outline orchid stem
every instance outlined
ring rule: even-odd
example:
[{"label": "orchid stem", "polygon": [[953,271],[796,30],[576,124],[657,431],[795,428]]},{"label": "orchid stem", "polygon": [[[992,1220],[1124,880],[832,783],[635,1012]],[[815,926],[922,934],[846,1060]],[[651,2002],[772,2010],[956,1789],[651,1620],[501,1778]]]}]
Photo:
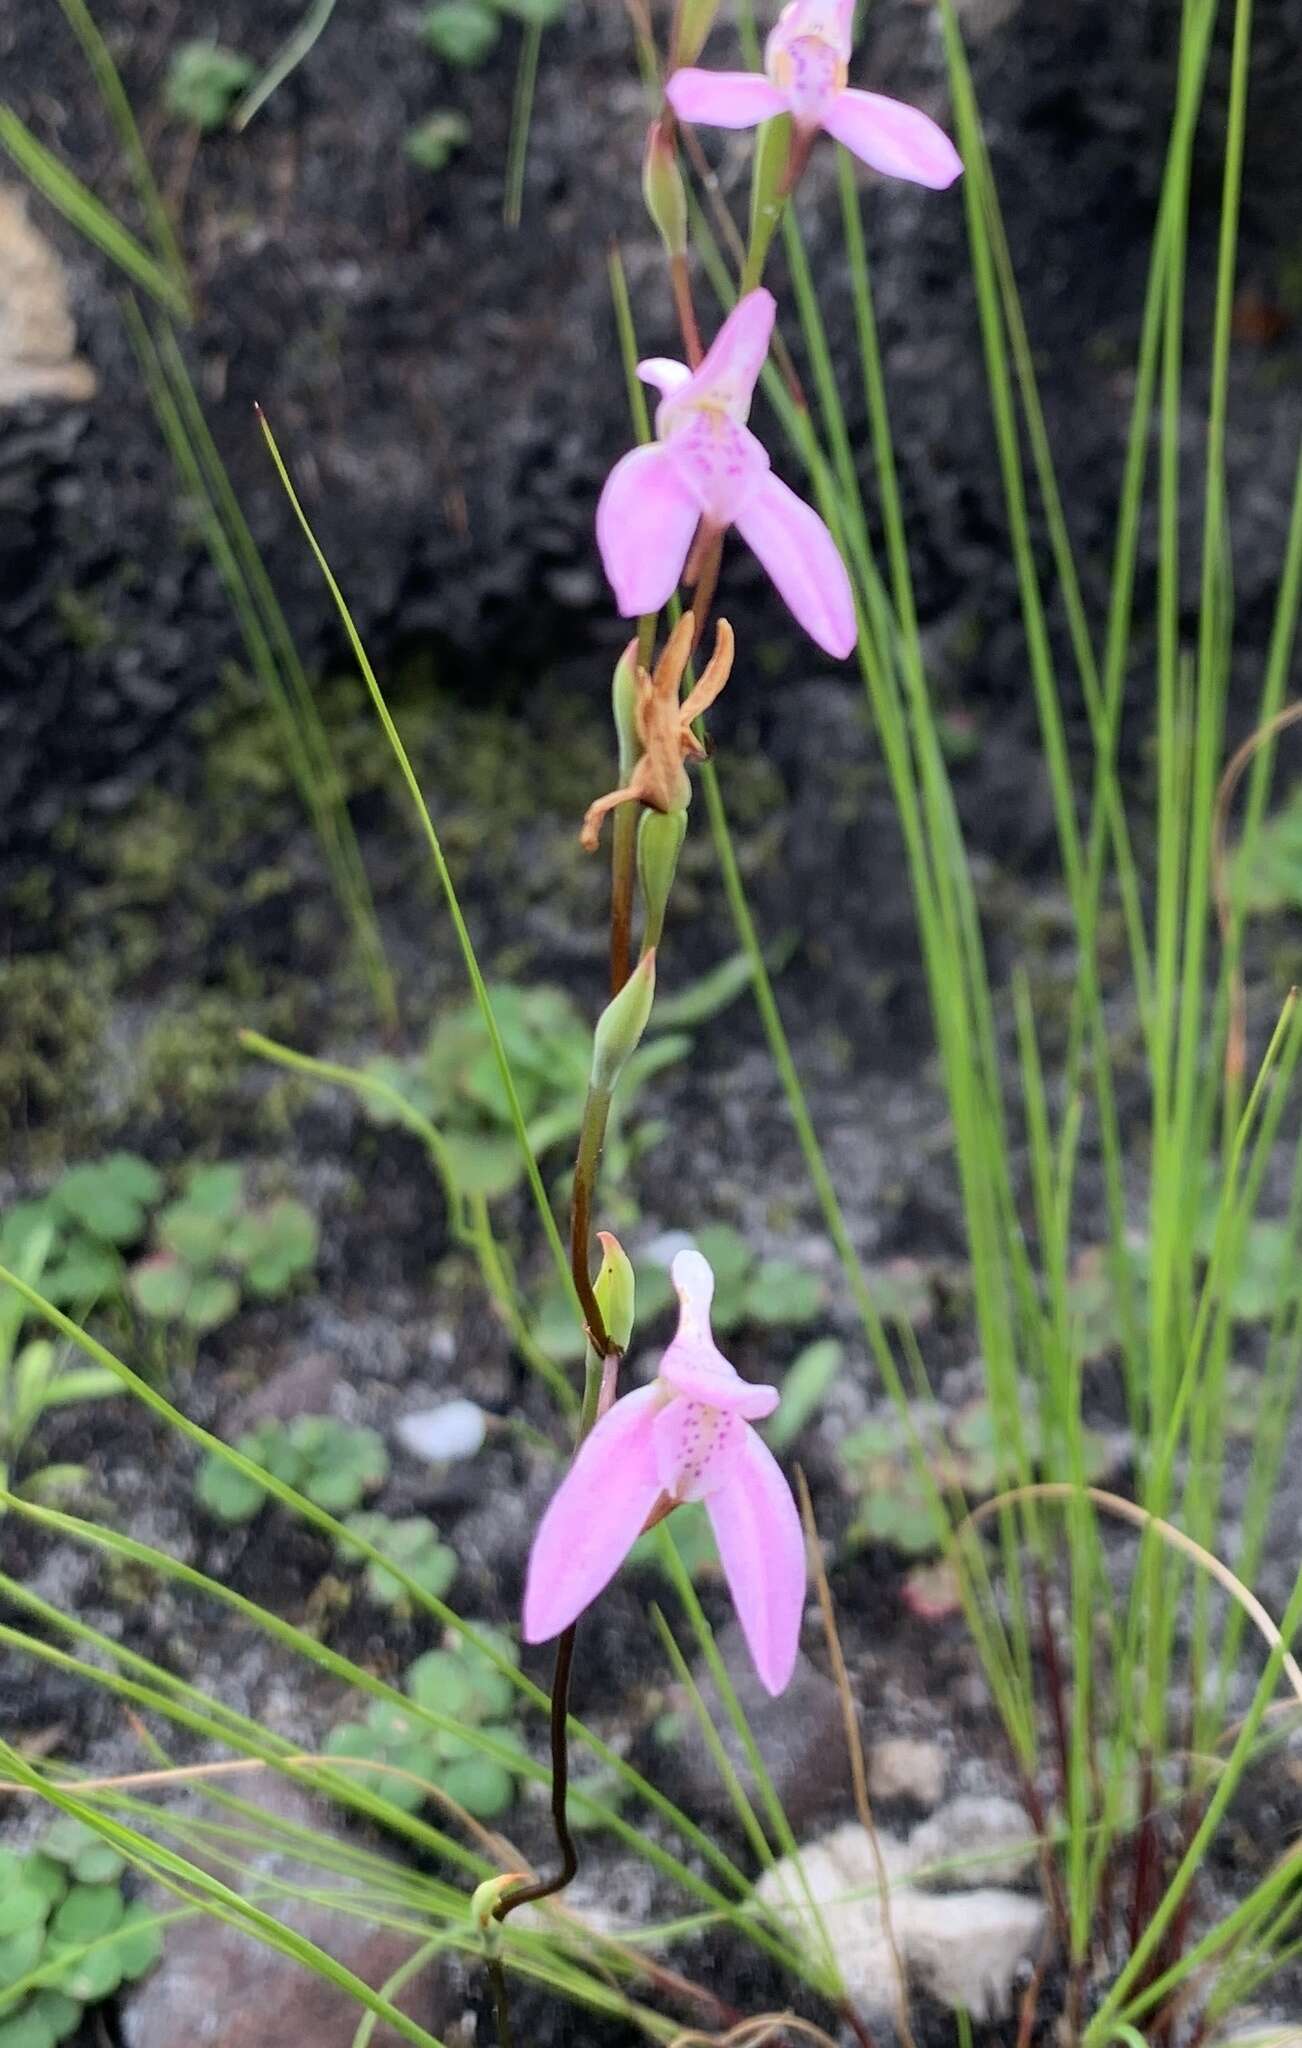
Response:
[{"label": "orchid stem", "polygon": [[671,288],[689,367],[695,371],[703,359],[703,351],[693,299],[687,259],[685,253],[670,257]]},{"label": "orchid stem", "polygon": [[[617,1359],[591,1281],[588,1255],[593,1197],[610,1107],[610,1092],[590,1086],[585,1104],[575,1165],[571,1219],[571,1258],[573,1275],[587,1324],[585,1387],[576,1441],[576,1452],[597,1420],[611,1353]],[[505,1895],[494,1910],[499,1923],[520,1905],[539,1901],[565,1889],[578,1871],[578,1856],[567,1818],[569,1690],[577,1628],[574,1622],[558,1638],[551,1694],[550,1733],[552,1776],[551,1813],[561,1863],[555,1875],[520,1887]],[[498,2014],[500,2048],[510,2048],[509,2035],[502,2037],[505,1985]]]},{"label": "orchid stem", "polygon": [[[637,811],[627,805],[616,812],[613,835],[610,928],[610,982],[612,998],[620,993],[632,970],[632,934],[636,862]],[[648,670],[652,664],[658,615],[654,613],[639,617],[637,635],[637,665]],[[621,783],[628,782],[636,757],[633,747],[635,733],[619,733],[619,770]]]},{"label": "orchid stem", "polygon": [[612,998],[620,993],[628,980],[632,965],[632,935],[634,886],[636,867],[636,830],[638,814],[635,806],[625,804],[617,813],[614,821],[610,934],[610,986]]},{"label": "orchid stem", "polygon": [[604,1358],[612,1347],[592,1284],[589,1266],[589,1250],[593,1199],[611,1100],[608,1090],[590,1086],[584,1109],[574,1173],[570,1233],[571,1272],[584,1314],[588,1337],[593,1348]]},{"label": "orchid stem", "polygon": [[[569,1692],[577,1623],[572,1623],[558,1638],[552,1690],[550,1724],[552,1775],[551,1813],[562,1865],[554,1876],[519,1887],[502,1898],[495,1909],[495,1917],[500,1923],[520,1905],[537,1902],[563,1891],[578,1871],[578,1854],[568,1825],[567,1802],[569,1768],[568,1739]],[[503,2048],[510,2048],[509,2038]]]},{"label": "orchid stem", "polygon": [[[577,1451],[597,1418],[607,1358],[613,1348],[591,1283],[588,1259],[593,1195],[610,1106],[608,1090],[589,1087],[576,1156],[571,1221],[571,1256],[573,1277],[586,1319],[588,1338],[584,1394],[576,1442]],[[518,1906],[552,1896],[565,1888],[577,1873],[578,1859],[566,1812],[569,1769],[568,1741],[569,1691],[577,1624],[571,1624],[558,1639],[551,1695],[550,1728],[552,1774],[551,1814],[561,1863],[556,1875],[520,1887],[504,1896],[494,1911],[499,1922]]]},{"label": "orchid stem", "polygon": [[513,2042],[504,1969],[499,1958],[494,1956],[487,1960],[487,1971],[492,1992],[498,2044],[498,2048],[513,2048]]},{"label": "orchid stem", "polygon": [[693,652],[701,643],[717,589],[723,542],[722,534],[716,532],[706,543],[702,551],[692,592],[691,605],[694,619]]}]

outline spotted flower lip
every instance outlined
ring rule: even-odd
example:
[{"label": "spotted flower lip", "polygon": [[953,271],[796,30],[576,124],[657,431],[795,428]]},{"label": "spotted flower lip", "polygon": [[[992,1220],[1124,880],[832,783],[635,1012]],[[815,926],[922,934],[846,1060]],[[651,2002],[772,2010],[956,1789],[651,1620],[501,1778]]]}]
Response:
[{"label": "spotted flower lip", "polygon": [[951,185],[964,168],[953,144],[937,124],[920,110],[891,98],[850,87],[847,82],[854,0],[788,0],[766,42],[764,72],[716,72],[694,67],[681,68],[668,80],[666,95],[678,118],[690,124],[744,129],[779,114],[790,113],[798,131],[808,138],[821,127],[877,172],[939,190]]},{"label": "spotted flower lip", "polygon": [[527,1642],[542,1642],[562,1632],[604,1590],[646,1523],[685,1501],[702,1501],[710,1520],[730,1592],[758,1674],[771,1695],[783,1691],[793,1672],[806,1587],[806,1560],[802,1525],[792,1494],[771,1452],[750,1425],[778,1407],[777,1389],[744,1381],[714,1343],[708,1316],[715,1278],[702,1254],[687,1249],[676,1256],[671,1273],[681,1306],[678,1329],[661,1360],[657,1379],[617,1400],[588,1436],[542,1518],[531,1550],[525,1586],[523,1630]]},{"label": "spotted flower lip", "polygon": [[776,309],[772,294],[760,287],[739,300],[696,370],[669,358],[649,358],[638,364],[638,375],[660,393],[654,442],[630,451],[614,466],[601,493],[596,524],[598,546],[622,616],[635,617],[661,610],[677,587],[699,526],[717,533],[732,525],[755,553],[796,619],[825,652],[842,659],[852,650],[858,633],[849,576],[830,532],[818,514],[772,473],[767,452],[747,424],[753,392],[767,355]]}]

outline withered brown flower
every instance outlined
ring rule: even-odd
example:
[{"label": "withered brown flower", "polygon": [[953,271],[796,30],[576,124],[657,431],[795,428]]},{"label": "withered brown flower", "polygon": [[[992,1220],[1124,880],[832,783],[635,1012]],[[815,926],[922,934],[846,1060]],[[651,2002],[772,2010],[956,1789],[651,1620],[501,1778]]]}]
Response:
[{"label": "withered brown flower", "polygon": [[636,673],[635,727],[642,750],[626,785],[598,798],[587,810],[581,832],[582,845],[591,852],[597,848],[602,817],[626,802],[640,802],[663,813],[685,808],[691,796],[685,761],[706,758],[706,750],[692,730],[693,721],[713,703],[727,682],[733,663],[734,636],[726,619],[717,622],[715,646],[710,661],[688,696],[680,700],[680,686],[693,644],[694,616],[686,611],[669,638],[653,674],[640,666]]}]

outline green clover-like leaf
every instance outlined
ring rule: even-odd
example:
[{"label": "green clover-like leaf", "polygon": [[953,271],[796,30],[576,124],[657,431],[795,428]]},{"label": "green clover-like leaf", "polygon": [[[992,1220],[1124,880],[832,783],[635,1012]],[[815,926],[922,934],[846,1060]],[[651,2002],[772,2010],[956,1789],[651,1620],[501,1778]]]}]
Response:
[{"label": "green clover-like leaf", "polygon": [[165,1251],[152,1254],[139,1262],[131,1270],[129,1284],[131,1295],[138,1308],[153,1320],[168,1322],[179,1319],[189,1298],[194,1279],[193,1270],[185,1260],[170,1252]]},{"label": "green clover-like leaf", "polygon": [[456,1720],[470,1720],[475,1694],[474,1677],[459,1657],[448,1651],[435,1650],[425,1653],[408,1668],[403,1681],[405,1691],[421,1706]]},{"label": "green clover-like leaf", "polygon": [[421,26],[424,38],[436,55],[459,67],[474,68],[483,62],[498,39],[500,24],[498,14],[478,0],[438,0],[438,4],[429,7],[422,17]]},{"label": "green clover-like leaf", "polygon": [[160,1213],[157,1222],[158,1234],[164,1248],[198,1270],[212,1267],[223,1255],[230,1229],[227,1219],[187,1200],[170,1205]]},{"label": "green clover-like leaf", "polygon": [[470,137],[470,126],[465,116],[457,111],[445,109],[431,114],[407,132],[404,142],[405,153],[418,167],[429,172],[441,171]]},{"label": "green clover-like leaf", "polygon": [[479,1819],[490,1820],[503,1814],[513,1802],[516,1784],[511,1773],[497,1760],[480,1755],[450,1763],[440,1774],[441,1786],[448,1796]]},{"label": "green clover-like leaf", "polygon": [[816,1276],[785,1261],[763,1261],[746,1284],[742,1314],[745,1319],[770,1326],[801,1325],[815,1319],[822,1305],[824,1296],[823,1286]]},{"label": "green clover-like leaf", "polygon": [[254,65],[247,56],[211,41],[195,39],[176,47],[170,59],[164,86],[165,104],[170,115],[207,133],[223,125],[238,95],[246,89],[254,75]]},{"label": "green clover-like leaf", "polygon": [[42,1890],[21,1880],[0,1897],[0,1937],[9,1938],[44,1923],[48,1909],[48,1902]]},{"label": "green clover-like leaf", "polygon": [[82,1883],[76,1882],[55,1910],[50,1922],[50,1931],[55,1940],[65,1943],[90,1943],[113,1931],[121,1922],[125,1908],[120,1890],[115,1882]]},{"label": "green clover-like leaf", "polygon": [[239,1288],[233,1280],[223,1274],[206,1274],[196,1278],[182,1312],[182,1319],[188,1327],[199,1333],[205,1333],[219,1327],[231,1319],[239,1307]]},{"label": "green clover-like leaf", "polygon": [[252,1292],[268,1298],[283,1294],[299,1275],[311,1269],[317,1257],[320,1233],[315,1219],[302,1203],[290,1198],[282,1198],[250,1213],[235,1226],[228,1245],[228,1256],[244,1268],[245,1282]]},{"label": "green clover-like leaf", "polygon": [[250,1477],[213,1453],[209,1453],[199,1468],[195,1482],[196,1496],[206,1510],[221,1521],[236,1524],[252,1519],[259,1511],[267,1497],[265,1488]]},{"label": "green clover-like leaf", "polygon": [[7,1937],[0,1937],[0,1993],[23,1979],[36,1967],[46,1947],[46,1928],[44,1922],[38,1920],[21,1930]]},{"label": "green clover-like leaf", "polygon": [[[437,1530],[427,1517],[417,1516],[395,1519],[365,1511],[348,1516],[346,1526],[384,1551],[412,1579],[435,1598],[442,1598],[455,1578],[458,1562],[455,1551],[440,1541]],[[368,1559],[364,1575],[369,1593],[382,1605],[403,1606],[410,1598],[401,1580],[382,1566]]]},{"label": "green clover-like leaf", "polygon": [[154,1169],[133,1154],[115,1153],[105,1160],[76,1167],[64,1173],[51,1191],[51,1202],[60,1214],[79,1225],[91,1238],[111,1245],[128,1245],[138,1240],[145,1229],[146,1205],[157,1199],[162,1183]]},{"label": "green clover-like leaf", "polygon": [[[92,1885],[102,1885],[117,1879],[125,1868],[125,1860],[115,1848],[93,1829],[72,1815],[65,1814],[58,1817],[47,1830],[41,1841],[44,1863],[65,1866],[75,1881]],[[47,1870],[35,1877],[52,1899],[58,1894],[55,1879]]]}]

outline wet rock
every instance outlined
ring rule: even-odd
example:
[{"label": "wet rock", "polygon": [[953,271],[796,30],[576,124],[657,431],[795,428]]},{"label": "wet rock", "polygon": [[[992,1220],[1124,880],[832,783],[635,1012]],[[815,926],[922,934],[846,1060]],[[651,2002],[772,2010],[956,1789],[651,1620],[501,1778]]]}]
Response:
[{"label": "wet rock", "polygon": [[[816,1818],[847,1809],[852,1790],[839,1698],[834,1683],[800,1655],[791,1681],[781,1697],[772,1699],[756,1675],[738,1625],[734,1622],[718,1634],[718,1645],[744,1713],[791,1824],[798,1831]],[[733,1806],[691,1708],[684,1711],[680,1757],[689,1779],[692,1808],[716,1817],[733,1816]],[[755,1798],[756,1789],[750,1767],[708,1671],[701,1665],[695,1674],[712,1722],[747,1794]]]},{"label": "wet rock", "polygon": [[892,1737],[873,1744],[867,1758],[870,1794],[876,1800],[909,1800],[923,1808],[935,1807],[943,1792],[947,1766],[946,1754],[938,1744],[920,1738]]},{"label": "wet rock", "polygon": [[[917,1863],[916,1835],[907,1842],[879,1829],[875,1843],[857,1822],[846,1824],[801,1850],[799,1869],[794,1859],[782,1859],[759,1882],[757,1894],[793,1938],[803,1943],[818,1942],[820,1921],[852,2001],[865,2013],[889,2012],[898,2001],[901,1969],[910,1987],[924,1989],[953,2010],[966,2010],[979,2019],[994,2019],[1009,2011],[1018,1974],[1039,1948],[1045,1925],[1045,1907],[1035,1896],[992,1887],[944,1895],[920,1891],[908,1880]],[[888,1911],[882,1911],[879,1859],[887,1881]]]},{"label": "wet rock", "polygon": [[[319,2048],[351,2048],[364,2007],[293,1960],[230,1925],[202,1914],[168,1928],[161,1965],[126,1998],[121,2014],[124,2048],[173,2048],[181,2036],[194,2048],[281,2048],[287,2037],[286,2018],[292,2014],[291,2038]],[[305,1900],[274,1907],[284,1924],[328,1952],[369,1985],[378,1989],[410,1956],[416,1941],[354,1915]],[[444,1962],[427,1965],[394,1996],[393,2003],[428,2030],[445,2037],[466,2001]],[[268,1816],[323,1832],[322,1810],[290,1785],[273,1780],[243,1795],[256,1801]],[[245,1880],[271,1879],[299,1887],[309,1880],[301,1858],[261,1848],[245,1864]],[[397,2048],[403,2036],[381,2022],[372,2036],[372,2048]]]},{"label": "wet rock", "polygon": [[935,1881],[946,1888],[1014,1883],[1029,1873],[1036,1861],[1035,1830],[1024,1809],[1017,1802],[998,1794],[960,1795],[942,1807],[912,1833],[909,1844],[916,1883],[929,1883],[928,1872],[935,1868]]}]

